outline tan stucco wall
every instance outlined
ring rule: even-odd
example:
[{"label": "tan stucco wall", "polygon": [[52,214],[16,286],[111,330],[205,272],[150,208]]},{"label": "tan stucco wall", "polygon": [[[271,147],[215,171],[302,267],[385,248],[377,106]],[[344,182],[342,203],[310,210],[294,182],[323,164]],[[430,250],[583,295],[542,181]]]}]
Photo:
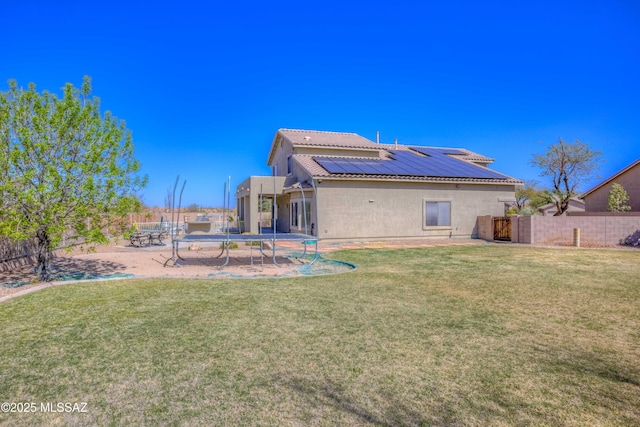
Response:
[{"label": "tan stucco wall", "polygon": [[[268,176],[252,176],[241,183],[237,188],[237,204],[244,203],[244,231],[256,234],[260,231],[258,225],[260,216],[259,211],[259,201],[261,189],[264,196],[269,197],[273,197],[274,191],[274,177]],[[285,177],[279,176],[275,178],[275,191],[277,195],[282,194]]]},{"label": "tan stucco wall", "polygon": [[271,166],[276,166],[277,170],[277,175],[284,177],[284,186],[288,186],[292,185],[298,181],[298,180],[294,173],[288,174],[287,171],[287,158],[293,154],[293,148],[289,142],[283,140],[281,143],[282,147],[279,146],[277,149]]},{"label": "tan stucco wall", "polygon": [[[429,237],[478,237],[478,216],[488,215],[499,216],[504,215],[504,202],[514,200],[515,186],[483,185],[439,183],[432,184],[422,183],[358,181],[331,181],[326,179],[317,184],[318,211],[316,225],[319,238],[341,239],[358,238]],[[428,201],[451,201],[451,227],[431,228],[425,226],[424,203]]]},{"label": "tan stucco wall", "polygon": [[632,211],[640,211],[640,164],[638,164],[610,182],[601,187],[584,197],[586,212],[608,212],[608,199],[613,183],[617,183],[623,186],[630,198],[628,205],[632,207]]}]

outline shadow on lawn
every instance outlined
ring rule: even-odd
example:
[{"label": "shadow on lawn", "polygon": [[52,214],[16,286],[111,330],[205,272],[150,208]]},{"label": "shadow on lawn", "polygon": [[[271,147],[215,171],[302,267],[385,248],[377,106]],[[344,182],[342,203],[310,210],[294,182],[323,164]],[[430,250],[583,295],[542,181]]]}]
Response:
[{"label": "shadow on lawn", "polygon": [[[52,269],[55,281],[60,280],[76,280],[96,278],[121,273],[125,270],[126,266],[122,264],[114,262],[101,260],[93,260],[61,257],[55,258],[52,262]],[[37,282],[37,279],[34,273],[34,264],[22,264],[0,270],[0,285],[7,287],[18,287]]]},{"label": "shadow on lawn", "polygon": [[[361,423],[382,426],[409,426],[438,424],[439,425],[455,425],[459,423],[453,409],[445,407],[439,408],[438,413],[425,414],[409,406],[397,397],[390,395],[382,396],[387,403],[386,410],[373,411],[366,404],[357,402],[345,392],[344,388],[339,384],[329,379],[325,379],[321,384],[302,378],[290,378],[281,382],[306,399],[311,407],[316,407],[320,404],[348,414],[358,419]],[[376,405],[375,400],[370,403]]]},{"label": "shadow on lawn", "polygon": [[544,351],[549,364],[566,372],[576,376],[581,382],[586,381],[581,377],[596,377],[606,381],[617,383],[628,384],[640,389],[640,371],[635,364],[629,363],[625,364],[619,354],[615,357],[611,357],[607,358],[594,350],[587,351],[574,348],[565,348],[561,347],[555,348],[549,345]]}]

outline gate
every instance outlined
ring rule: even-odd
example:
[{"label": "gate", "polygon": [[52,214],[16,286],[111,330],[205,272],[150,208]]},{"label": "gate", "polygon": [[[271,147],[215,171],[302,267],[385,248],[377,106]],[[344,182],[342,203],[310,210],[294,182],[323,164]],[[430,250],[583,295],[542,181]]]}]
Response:
[{"label": "gate", "polygon": [[494,240],[507,241],[511,241],[511,217],[493,217],[494,233]]}]

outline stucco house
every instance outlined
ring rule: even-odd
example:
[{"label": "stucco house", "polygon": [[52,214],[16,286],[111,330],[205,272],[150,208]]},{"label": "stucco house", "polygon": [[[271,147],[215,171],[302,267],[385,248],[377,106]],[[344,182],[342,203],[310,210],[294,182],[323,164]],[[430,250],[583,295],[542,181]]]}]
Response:
[{"label": "stucco house", "polygon": [[640,158],[634,162],[609,178],[584,193],[581,197],[585,203],[585,212],[608,212],[608,200],[611,189],[614,183],[620,184],[628,194],[630,199],[627,203],[631,208],[632,212],[640,211]]},{"label": "stucco house", "polygon": [[[565,214],[568,212],[585,212],[585,202],[581,199],[576,197],[570,199],[568,208],[565,212]],[[550,203],[542,206],[538,208],[538,212],[544,216],[553,216],[557,212],[557,208],[555,203]]]},{"label": "stucco house", "polygon": [[239,219],[244,222],[244,230],[253,233],[259,232],[259,206],[261,197],[276,197],[276,228],[283,232],[305,232],[325,239],[443,237],[477,237],[477,217],[485,215],[503,216],[505,203],[515,201],[515,188],[521,181],[499,173],[488,168],[493,159],[464,149],[377,143],[354,133],[280,129],[275,134],[267,160],[274,172],[274,177],[253,176],[238,185],[236,194]]}]

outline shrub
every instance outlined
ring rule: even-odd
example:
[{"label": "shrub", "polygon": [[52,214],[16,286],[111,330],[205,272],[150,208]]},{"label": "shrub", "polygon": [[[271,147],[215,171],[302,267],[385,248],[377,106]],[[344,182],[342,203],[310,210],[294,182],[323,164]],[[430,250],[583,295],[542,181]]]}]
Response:
[{"label": "shrub", "polygon": [[[229,249],[238,249],[238,245],[237,242],[229,242]],[[220,249],[225,249],[226,247],[227,242],[221,242],[220,245]]]}]

